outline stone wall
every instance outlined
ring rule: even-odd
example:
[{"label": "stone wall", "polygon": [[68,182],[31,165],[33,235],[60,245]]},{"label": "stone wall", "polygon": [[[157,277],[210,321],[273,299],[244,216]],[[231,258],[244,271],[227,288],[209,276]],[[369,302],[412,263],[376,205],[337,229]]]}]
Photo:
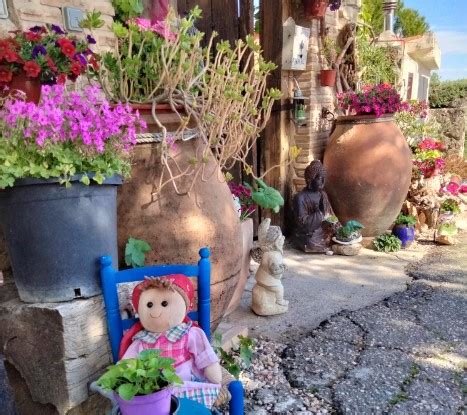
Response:
[{"label": "stone wall", "polygon": [[[48,23],[65,26],[64,17],[64,7],[71,7],[79,9],[85,13],[94,10],[101,11],[105,25],[100,29],[94,31],[97,42],[97,47],[101,49],[112,47],[114,44],[114,38],[110,29],[115,12],[111,0],[7,0],[7,5],[9,16],[7,19],[0,19],[0,35],[4,36],[7,31],[18,29],[26,30],[33,26]],[[69,32],[79,36],[81,32]]]},{"label": "stone wall", "polygon": [[[293,191],[299,191],[304,185],[304,170],[312,159],[322,159],[333,123],[322,117],[323,110],[328,110],[336,114],[335,101],[336,91],[334,87],[321,87],[319,76],[321,68],[320,47],[320,33],[321,23],[319,19],[309,20],[304,18],[301,3],[296,1],[291,13],[297,25],[310,27],[311,31],[308,52],[306,71],[284,71],[283,76],[288,78],[290,91],[295,87],[293,77],[297,80],[304,96],[308,98],[308,120],[306,126],[299,127],[291,122],[289,129],[290,145],[296,145],[301,149],[301,153],[294,165],[293,180]],[[347,23],[356,21],[361,5],[361,0],[344,0],[339,11],[333,12],[328,9],[323,23],[324,29],[328,29],[329,36],[336,38],[339,32]]]},{"label": "stone wall", "polygon": [[442,130],[442,138],[446,145],[448,154],[453,155],[457,155],[463,157],[465,144],[466,122],[466,107],[458,107],[456,108],[448,108],[430,109],[430,114],[440,123]]}]

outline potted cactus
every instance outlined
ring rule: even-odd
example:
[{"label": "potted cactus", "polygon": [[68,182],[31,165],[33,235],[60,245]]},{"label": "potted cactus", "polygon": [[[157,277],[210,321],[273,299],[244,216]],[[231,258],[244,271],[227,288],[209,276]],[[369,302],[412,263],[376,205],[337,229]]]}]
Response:
[{"label": "potted cactus", "polygon": [[391,233],[401,240],[402,246],[404,249],[412,244],[415,238],[415,231],[414,226],[417,222],[416,217],[411,215],[405,215],[401,213],[396,219],[395,224]]}]

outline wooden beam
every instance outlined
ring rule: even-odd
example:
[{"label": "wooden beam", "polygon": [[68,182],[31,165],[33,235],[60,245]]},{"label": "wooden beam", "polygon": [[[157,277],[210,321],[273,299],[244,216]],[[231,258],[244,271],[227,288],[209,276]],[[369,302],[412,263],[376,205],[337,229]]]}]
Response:
[{"label": "wooden beam", "polygon": [[[260,40],[264,56],[266,60],[274,62],[277,67],[270,76],[268,80],[268,88],[275,88],[282,89],[281,72],[283,23],[288,13],[289,9],[288,0],[276,1],[261,0],[260,5],[260,25],[261,29]],[[285,101],[284,99],[275,103],[271,117],[262,135],[261,149],[262,165],[262,172],[266,171],[273,166],[280,165],[283,158],[283,151],[284,145],[283,130],[285,127],[284,114],[280,110]],[[285,191],[285,180],[286,168],[280,167],[270,171],[265,178],[268,185],[275,187],[284,195]],[[280,214],[274,214],[267,211],[263,215],[271,217],[273,224],[280,225],[284,224],[283,215],[284,210],[282,209]]]}]

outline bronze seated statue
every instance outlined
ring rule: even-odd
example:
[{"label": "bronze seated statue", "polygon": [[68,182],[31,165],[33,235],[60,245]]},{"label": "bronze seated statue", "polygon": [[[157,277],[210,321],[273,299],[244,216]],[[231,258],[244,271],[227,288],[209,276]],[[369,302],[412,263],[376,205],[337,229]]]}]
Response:
[{"label": "bronze seated statue", "polygon": [[306,187],[294,196],[293,202],[294,222],[294,227],[293,242],[296,248],[300,249],[308,253],[324,253],[330,250],[331,243],[331,239],[334,234],[338,224],[324,188],[326,172],[322,163],[318,160],[314,160],[305,168],[305,175]]}]

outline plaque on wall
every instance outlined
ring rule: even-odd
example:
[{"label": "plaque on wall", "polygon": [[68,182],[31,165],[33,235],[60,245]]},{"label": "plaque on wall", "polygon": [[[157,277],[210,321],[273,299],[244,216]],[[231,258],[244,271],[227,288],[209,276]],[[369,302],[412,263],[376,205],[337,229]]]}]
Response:
[{"label": "plaque on wall", "polygon": [[0,0],[0,18],[4,19],[8,18],[8,11],[6,3],[6,0]]}]

